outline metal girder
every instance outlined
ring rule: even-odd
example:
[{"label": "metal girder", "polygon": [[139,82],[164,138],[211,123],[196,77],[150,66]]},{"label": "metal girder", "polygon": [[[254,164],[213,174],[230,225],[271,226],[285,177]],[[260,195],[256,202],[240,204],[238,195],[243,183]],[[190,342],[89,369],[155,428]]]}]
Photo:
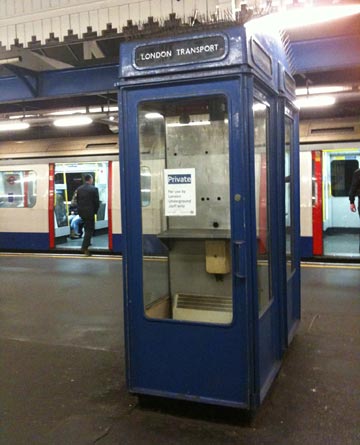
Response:
[{"label": "metal girder", "polygon": [[21,67],[15,64],[5,64],[4,66],[19,79],[28,90],[32,96],[32,97],[36,97],[38,90],[38,79],[37,74],[30,70],[26,68]]},{"label": "metal girder", "polygon": [[290,43],[295,66],[296,74],[320,71],[340,70],[356,66],[360,66],[360,35],[351,35],[347,36],[340,36],[336,37],[322,38],[311,40],[294,41]]},{"label": "metal girder", "polygon": [[[74,68],[62,70],[46,71],[28,74],[23,73],[22,78],[16,77],[0,77],[0,103],[24,101],[38,99],[48,99],[58,97],[64,97],[73,95],[90,94],[114,90],[118,75],[118,65],[104,65],[92,67],[80,68]],[[30,88],[29,85],[33,85],[36,77],[36,88]]]}]

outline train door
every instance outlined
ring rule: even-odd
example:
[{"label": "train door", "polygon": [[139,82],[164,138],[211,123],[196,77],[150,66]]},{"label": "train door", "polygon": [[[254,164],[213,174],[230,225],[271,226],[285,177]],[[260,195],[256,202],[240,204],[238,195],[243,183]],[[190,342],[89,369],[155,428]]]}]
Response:
[{"label": "train door", "polygon": [[51,238],[52,247],[59,249],[80,249],[83,235],[82,221],[77,212],[77,208],[72,201],[76,189],[84,183],[84,178],[86,174],[91,174],[94,179],[94,185],[99,189],[100,206],[97,214],[95,218],[95,232],[92,241],[92,249],[109,249],[109,238],[112,236],[109,233],[109,219],[110,215],[109,208],[109,173],[111,170],[109,167],[110,162],[106,161],[88,162],[75,162],[58,163],[54,164],[53,185],[54,207],[54,224],[53,235]]},{"label": "train door", "polygon": [[353,172],[359,167],[360,155],[357,149],[352,150],[346,149],[338,150],[323,150],[323,237],[324,255],[341,256],[350,256],[359,254],[358,243],[358,236],[359,226],[358,215],[349,211],[349,192],[351,184]]}]

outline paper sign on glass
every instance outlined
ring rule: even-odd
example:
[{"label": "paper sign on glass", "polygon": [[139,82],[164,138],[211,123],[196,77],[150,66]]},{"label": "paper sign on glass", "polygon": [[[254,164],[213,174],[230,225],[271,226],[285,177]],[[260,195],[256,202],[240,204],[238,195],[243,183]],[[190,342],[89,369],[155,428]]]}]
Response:
[{"label": "paper sign on glass", "polygon": [[196,198],[195,175],[195,168],[186,168],[184,169],[164,169],[164,176],[165,216],[196,216]]}]

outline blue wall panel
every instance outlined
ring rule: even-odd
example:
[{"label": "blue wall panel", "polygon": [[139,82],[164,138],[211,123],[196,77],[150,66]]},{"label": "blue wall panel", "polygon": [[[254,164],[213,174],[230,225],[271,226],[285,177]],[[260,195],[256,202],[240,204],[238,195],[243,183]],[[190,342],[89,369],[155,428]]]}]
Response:
[{"label": "blue wall panel", "polygon": [[44,251],[49,250],[49,233],[8,233],[4,232],[0,234],[0,250],[20,250],[24,251],[28,250],[37,251]]},{"label": "blue wall panel", "polygon": [[302,236],[300,239],[300,254],[301,258],[308,258],[313,256],[313,238],[311,237],[306,237]]}]

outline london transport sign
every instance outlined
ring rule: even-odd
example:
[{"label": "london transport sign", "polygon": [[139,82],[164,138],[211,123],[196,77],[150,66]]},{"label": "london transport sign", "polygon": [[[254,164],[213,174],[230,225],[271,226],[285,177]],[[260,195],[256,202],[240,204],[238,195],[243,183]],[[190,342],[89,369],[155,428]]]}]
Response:
[{"label": "london transport sign", "polygon": [[216,35],[206,37],[182,40],[139,46],[135,49],[134,58],[134,65],[139,68],[154,68],[162,66],[185,64],[221,59],[226,55],[227,49],[227,42],[224,36],[220,35]]}]

